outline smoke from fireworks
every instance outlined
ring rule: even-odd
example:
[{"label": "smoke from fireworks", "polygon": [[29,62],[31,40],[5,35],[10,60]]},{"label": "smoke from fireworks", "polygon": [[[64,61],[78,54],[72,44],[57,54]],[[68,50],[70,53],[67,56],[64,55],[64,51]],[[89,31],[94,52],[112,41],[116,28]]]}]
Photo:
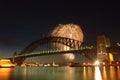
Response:
[{"label": "smoke from fireworks", "polygon": [[[83,40],[84,36],[80,26],[79,26],[75,24],[68,24],[62,25],[64,24],[59,24],[58,26],[54,28],[52,32],[51,31],[50,36],[63,37],[69,38],[83,42]],[[71,61],[74,60],[75,57],[73,53],[68,53],[70,54],[65,54],[62,56],[66,57],[64,58]],[[60,44],[56,43],[58,44],[54,45],[55,46],[59,49],[69,50],[71,48],[62,44]]]}]

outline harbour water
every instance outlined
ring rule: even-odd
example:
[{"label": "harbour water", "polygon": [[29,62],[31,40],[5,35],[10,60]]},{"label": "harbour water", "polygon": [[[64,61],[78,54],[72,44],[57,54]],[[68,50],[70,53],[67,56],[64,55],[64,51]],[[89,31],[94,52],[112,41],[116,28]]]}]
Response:
[{"label": "harbour water", "polygon": [[97,67],[99,66],[93,67],[68,67],[70,66],[62,67],[25,67],[17,66],[14,68],[0,68],[0,80],[120,80],[120,66],[115,66],[117,67],[112,66],[108,67]]}]

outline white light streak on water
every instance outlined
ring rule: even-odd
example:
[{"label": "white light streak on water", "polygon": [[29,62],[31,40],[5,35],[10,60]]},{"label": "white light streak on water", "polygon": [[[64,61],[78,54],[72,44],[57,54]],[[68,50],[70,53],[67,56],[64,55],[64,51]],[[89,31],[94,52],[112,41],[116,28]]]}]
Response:
[{"label": "white light streak on water", "polygon": [[96,66],[95,69],[95,80],[102,80],[102,78],[100,70],[98,66]]}]

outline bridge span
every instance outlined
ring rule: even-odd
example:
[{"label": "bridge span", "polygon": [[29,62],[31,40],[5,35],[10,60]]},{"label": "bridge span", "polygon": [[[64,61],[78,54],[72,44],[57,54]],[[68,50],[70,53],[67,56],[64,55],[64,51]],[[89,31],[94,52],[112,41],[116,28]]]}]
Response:
[{"label": "bridge span", "polygon": [[[81,47],[81,44],[84,45],[82,42],[82,41],[75,40],[70,38],[62,37],[47,37],[40,39],[33,42],[23,49],[20,53],[16,55],[15,53],[14,56],[11,58],[10,59],[18,64],[21,64],[26,58],[36,56],[50,55],[57,54],[73,53],[76,54],[74,53],[82,52],[83,55],[90,59],[90,57],[86,55],[85,54],[83,49],[86,49],[83,47]],[[41,45],[47,44],[51,43],[49,44],[54,43],[58,43],[63,45],[69,47],[69,49],[61,49],[47,50],[41,50],[36,52],[32,52],[37,48],[39,48],[43,46]],[[88,47],[86,48],[91,49],[91,47]]]}]

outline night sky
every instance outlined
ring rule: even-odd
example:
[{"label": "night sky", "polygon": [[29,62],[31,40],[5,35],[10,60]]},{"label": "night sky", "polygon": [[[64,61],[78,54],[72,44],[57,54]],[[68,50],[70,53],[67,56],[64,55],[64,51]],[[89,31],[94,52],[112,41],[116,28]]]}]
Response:
[{"label": "night sky", "polygon": [[120,25],[120,13],[119,4],[114,2],[76,2],[68,1],[70,2],[60,1],[62,2],[56,1],[51,2],[48,0],[49,1],[39,2],[35,2],[31,0],[8,1],[2,0],[0,2],[0,57],[12,56],[13,52],[18,52],[18,53],[23,49],[29,44],[34,41],[48,35],[53,28],[60,24],[72,23],[80,25],[83,31],[84,35],[84,42],[89,42],[95,44],[96,42],[97,35],[103,34],[108,37],[109,37],[112,44],[113,46],[116,42],[120,42],[120,36],[119,38],[120,33],[119,29]]}]

